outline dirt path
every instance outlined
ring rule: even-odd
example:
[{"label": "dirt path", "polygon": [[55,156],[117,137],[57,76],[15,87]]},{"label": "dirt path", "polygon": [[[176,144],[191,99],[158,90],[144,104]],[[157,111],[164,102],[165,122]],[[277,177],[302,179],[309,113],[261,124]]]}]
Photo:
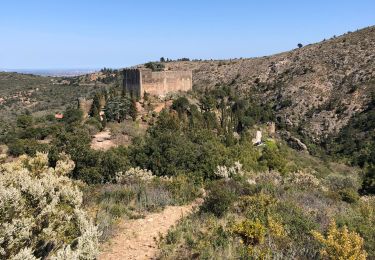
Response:
[{"label": "dirt path", "polygon": [[159,234],[165,235],[170,228],[178,222],[178,220],[190,213],[197,203],[192,203],[194,204],[183,206],[167,206],[162,212],[154,213],[147,215],[145,219],[129,220],[124,220],[119,226],[119,232],[116,236],[103,245],[101,252],[98,258],[100,260],[108,260],[153,259],[157,256],[158,250],[157,245],[155,240],[159,237]]},{"label": "dirt path", "polygon": [[91,143],[91,148],[95,150],[107,150],[112,147],[115,147],[116,145],[111,139],[111,134],[109,130],[107,129],[103,131],[98,133],[95,135],[94,136]]}]

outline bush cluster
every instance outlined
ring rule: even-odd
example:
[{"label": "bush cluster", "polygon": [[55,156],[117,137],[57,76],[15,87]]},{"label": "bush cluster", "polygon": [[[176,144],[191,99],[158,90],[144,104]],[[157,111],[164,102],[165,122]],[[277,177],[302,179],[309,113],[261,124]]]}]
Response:
[{"label": "bush cluster", "polygon": [[82,199],[82,193],[66,175],[74,168],[74,163],[65,155],[61,155],[62,160],[57,161],[55,168],[49,168],[47,154],[38,153],[35,157],[24,156],[12,163],[6,163],[0,166],[0,256],[4,259],[37,259],[41,258],[60,259],[95,259],[97,253],[98,239],[98,231],[88,218],[81,207]]}]

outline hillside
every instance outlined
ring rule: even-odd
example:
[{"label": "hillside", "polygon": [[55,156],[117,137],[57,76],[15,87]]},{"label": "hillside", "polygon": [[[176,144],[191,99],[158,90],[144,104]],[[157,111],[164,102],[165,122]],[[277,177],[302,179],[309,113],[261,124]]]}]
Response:
[{"label": "hillside", "polygon": [[[139,100],[123,91],[121,70],[103,69],[99,72],[70,78],[37,76],[14,73],[0,73],[0,202],[0,248],[1,259],[238,259],[375,259],[375,130],[374,60],[373,47],[374,28],[367,28],[358,32],[270,57],[224,61],[165,62],[166,69],[194,69],[194,90],[163,97],[145,95]],[[313,143],[308,143],[310,154],[298,138],[305,142],[313,140],[326,150],[316,149],[322,156],[314,156]],[[79,97],[93,98],[90,102],[75,103]],[[293,149],[290,140],[294,140],[303,149]],[[336,160],[335,156],[356,166],[352,167]],[[62,112],[62,118],[53,116],[55,112]],[[280,138],[289,133],[290,138]]]},{"label": "hillside", "polygon": [[375,88],[375,26],[364,29],[290,51],[266,57],[217,61],[194,61],[172,62],[166,63],[166,69],[193,69],[193,82],[195,89],[213,88],[218,85],[228,85],[244,93],[248,93],[265,103],[272,104],[277,114],[280,125],[285,125],[316,142],[320,142],[331,134],[336,135],[342,127],[346,125],[352,116],[366,109],[371,99],[371,94]]},{"label": "hillside", "polygon": [[105,87],[106,84],[99,82],[85,82],[83,77],[72,77],[68,78],[60,77],[46,77],[34,75],[11,72],[0,72],[0,121],[5,123],[0,126],[0,134],[7,128],[12,125],[15,121],[16,116],[27,111],[37,116],[41,116],[63,111],[69,105],[76,104],[78,97],[90,97],[101,87]]}]

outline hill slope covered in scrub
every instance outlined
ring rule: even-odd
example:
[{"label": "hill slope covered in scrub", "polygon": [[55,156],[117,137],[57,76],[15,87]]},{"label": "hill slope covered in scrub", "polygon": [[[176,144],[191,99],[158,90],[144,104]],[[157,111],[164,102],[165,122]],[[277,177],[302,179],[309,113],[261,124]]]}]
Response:
[{"label": "hill slope covered in scrub", "polygon": [[375,26],[367,28],[336,37],[287,52],[265,57],[246,59],[239,59],[216,61],[184,61],[166,63],[166,69],[193,69],[193,82],[195,89],[200,90],[207,88],[213,88],[218,85],[228,85],[245,94],[249,94],[272,105],[278,116],[280,124],[285,125],[316,142],[321,142],[330,135],[336,135],[349,121],[354,116],[367,108],[372,99],[371,93],[375,92]]},{"label": "hill slope covered in scrub", "polygon": [[83,97],[92,97],[96,91],[101,88],[106,87],[106,83],[96,80],[86,80],[86,78],[95,77],[96,73],[83,76],[69,77],[47,77],[29,74],[25,74],[12,72],[0,72],[0,121],[4,122],[0,127],[0,134],[13,125],[17,116],[25,112],[40,116],[57,112],[61,112],[69,105],[77,105],[78,98]]},{"label": "hill slope covered in scrub", "polygon": [[[127,238],[129,234],[119,228],[119,223],[131,224],[169,206],[188,205],[197,200],[203,201],[192,214],[183,218],[172,228],[157,239],[159,259],[321,259],[373,259],[375,255],[375,144],[375,113],[373,51],[374,28],[370,27],[357,32],[269,57],[225,61],[165,62],[166,69],[194,69],[194,91],[173,95],[166,101],[146,94],[140,102],[122,91],[120,71],[105,69],[98,73],[70,78],[45,78],[29,75],[0,73],[1,110],[12,125],[0,136],[0,258],[23,259],[71,259],[75,258],[96,259],[97,245],[116,236],[116,232],[125,232],[116,237]],[[362,167],[352,167],[336,162],[324,152],[319,158],[305,152],[292,149],[281,138],[285,132],[320,144],[333,157],[343,155],[353,163]],[[107,132],[112,134],[133,136],[125,145],[117,144],[107,150],[92,150],[91,145],[93,134]],[[93,98],[91,107],[85,112],[73,102],[79,97]],[[259,129],[264,133],[261,142],[254,144],[253,138]],[[164,102],[164,109],[157,113],[154,108],[158,102]],[[271,130],[269,121],[276,121],[278,132]],[[62,118],[55,118],[53,112],[64,109]]]}]

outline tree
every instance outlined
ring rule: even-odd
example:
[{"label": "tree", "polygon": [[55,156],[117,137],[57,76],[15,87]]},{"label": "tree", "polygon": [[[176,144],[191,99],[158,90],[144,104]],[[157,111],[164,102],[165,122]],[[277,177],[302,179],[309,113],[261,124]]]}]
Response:
[{"label": "tree", "polygon": [[302,48],[304,46],[300,43],[297,44],[298,48]]},{"label": "tree", "polygon": [[174,176],[180,174],[192,173],[196,176],[209,179],[214,178],[213,173],[217,165],[222,163],[226,160],[227,150],[213,131],[205,129],[193,128],[189,128],[189,122],[182,120],[175,114],[163,109],[155,125],[148,129],[148,135],[142,140],[134,141],[134,145],[130,149],[130,157],[132,162],[137,166],[151,170],[155,175],[165,175]]},{"label": "tree", "polygon": [[227,91],[228,89],[224,87],[217,89],[214,93],[215,97],[217,100],[216,104],[216,108],[220,111],[220,124],[221,128],[225,130],[226,126],[227,118],[227,111],[229,100],[229,99]]},{"label": "tree", "polygon": [[160,71],[164,70],[165,66],[163,63],[155,62],[149,62],[145,64],[145,67],[151,69],[153,71]]},{"label": "tree", "polygon": [[72,170],[71,176],[77,179],[82,179],[81,171],[85,168],[89,167],[96,166],[98,159],[98,155],[96,151],[90,149],[91,138],[88,132],[84,129],[76,127],[67,132],[66,129],[61,129],[56,135],[51,145],[51,150],[54,150],[50,154],[50,158],[49,158],[51,165],[54,165],[58,159],[57,154],[61,152],[67,153],[72,159],[75,163],[76,167]]},{"label": "tree", "polygon": [[78,124],[82,122],[83,116],[83,111],[80,109],[76,108],[68,107],[65,112],[64,114],[64,118],[63,118],[65,123],[69,125]]},{"label": "tree", "polygon": [[163,57],[161,57],[160,60],[160,62],[165,62],[165,58]]},{"label": "tree", "polygon": [[187,98],[185,97],[180,97],[173,101],[171,108],[172,106],[172,109],[176,110],[180,118],[181,118],[181,116],[187,112],[190,104]]},{"label": "tree", "polygon": [[277,148],[270,146],[267,145],[264,149],[260,158],[260,161],[266,165],[269,169],[270,170],[275,170],[279,171],[283,173],[285,170],[286,163],[287,161],[286,160]]},{"label": "tree", "polygon": [[100,106],[100,98],[101,98],[99,94],[97,93],[96,93],[93,99],[93,103],[92,104],[90,113],[89,113],[91,117],[96,117],[94,118],[100,119],[100,115],[99,115],[101,107]]},{"label": "tree", "polygon": [[216,100],[212,94],[206,89],[204,93],[200,98],[200,106],[201,110],[208,112],[213,110],[216,106]]},{"label": "tree", "polygon": [[131,100],[127,97],[116,97],[108,101],[104,109],[105,115],[107,121],[114,121],[121,122],[126,119],[126,116],[129,115],[132,105],[133,107]]}]

